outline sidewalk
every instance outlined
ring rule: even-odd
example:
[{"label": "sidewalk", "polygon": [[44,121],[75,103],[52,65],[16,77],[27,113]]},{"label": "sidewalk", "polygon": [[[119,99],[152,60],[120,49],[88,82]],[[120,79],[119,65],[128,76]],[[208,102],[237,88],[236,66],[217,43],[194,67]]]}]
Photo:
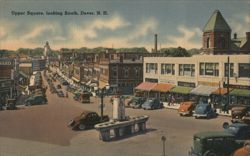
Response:
[{"label": "sidewalk", "polygon": [[[167,104],[169,103],[163,102],[163,104],[164,108],[178,110],[180,106],[181,105],[176,103],[169,105]],[[224,111],[223,111],[220,109],[216,109],[216,112],[218,115],[231,117],[231,110],[228,111],[228,113]]]}]

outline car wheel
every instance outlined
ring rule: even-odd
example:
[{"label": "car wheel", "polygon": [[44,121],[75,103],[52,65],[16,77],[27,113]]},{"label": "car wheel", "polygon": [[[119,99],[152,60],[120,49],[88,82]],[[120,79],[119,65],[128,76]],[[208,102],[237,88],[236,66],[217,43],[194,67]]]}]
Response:
[{"label": "car wheel", "polygon": [[78,130],[85,130],[86,128],[87,127],[83,124],[79,124],[78,128],[80,129]]},{"label": "car wheel", "polygon": [[206,152],[205,152],[204,156],[216,156],[218,155],[213,152],[209,151],[208,151]]}]

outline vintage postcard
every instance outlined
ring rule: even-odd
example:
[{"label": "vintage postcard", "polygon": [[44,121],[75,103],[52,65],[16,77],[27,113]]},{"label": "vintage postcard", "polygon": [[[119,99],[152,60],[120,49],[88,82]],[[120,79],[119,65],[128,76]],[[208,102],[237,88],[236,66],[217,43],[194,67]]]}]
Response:
[{"label": "vintage postcard", "polygon": [[0,156],[250,156],[250,0],[245,0],[126,0],[0,0]]}]

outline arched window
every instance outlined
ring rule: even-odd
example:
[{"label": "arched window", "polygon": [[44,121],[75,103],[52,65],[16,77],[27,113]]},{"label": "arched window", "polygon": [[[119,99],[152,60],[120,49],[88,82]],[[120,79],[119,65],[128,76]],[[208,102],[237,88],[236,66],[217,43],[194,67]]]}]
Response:
[{"label": "arched window", "polygon": [[206,43],[206,47],[209,48],[210,44],[210,38],[208,36]]},{"label": "arched window", "polygon": [[219,40],[219,48],[224,49],[225,47],[225,39],[222,35]]}]

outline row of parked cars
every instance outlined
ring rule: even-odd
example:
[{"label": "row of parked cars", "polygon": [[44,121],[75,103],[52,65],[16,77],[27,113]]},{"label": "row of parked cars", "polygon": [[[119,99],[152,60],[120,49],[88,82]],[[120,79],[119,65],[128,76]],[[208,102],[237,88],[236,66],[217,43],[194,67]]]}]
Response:
[{"label": "row of parked cars", "polygon": [[163,108],[163,104],[159,99],[155,98],[145,99],[147,98],[141,97],[133,97],[125,99],[125,105],[126,107],[135,108],[141,108],[146,110],[159,109]]},{"label": "row of parked cars", "polygon": [[232,121],[231,119],[232,124],[224,123],[223,124],[224,131],[218,132],[202,132],[198,133],[193,136],[193,147],[192,147],[190,152],[189,153],[190,156],[250,156],[250,124],[249,120],[250,114],[250,106],[246,106],[240,105],[242,106],[236,106],[232,107],[231,112],[232,110]]},{"label": "row of parked cars", "polygon": [[45,93],[45,89],[43,88],[37,88],[39,89],[35,89],[29,96],[25,101],[25,105],[28,106],[33,105],[46,104],[47,102],[46,94]]},{"label": "row of parked cars", "polygon": [[205,102],[201,102],[197,104],[194,104],[196,103],[192,101],[188,101],[186,102],[182,102],[179,107],[178,112],[180,115],[181,116],[194,116],[196,118],[207,118],[207,119],[216,117],[217,115],[216,111],[210,104]]}]

